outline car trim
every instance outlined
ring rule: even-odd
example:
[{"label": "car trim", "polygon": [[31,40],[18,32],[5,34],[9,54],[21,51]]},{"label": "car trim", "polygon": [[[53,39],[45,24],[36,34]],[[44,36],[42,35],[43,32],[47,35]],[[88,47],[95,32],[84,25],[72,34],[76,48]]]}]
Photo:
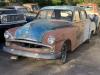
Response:
[{"label": "car trim", "polygon": [[6,52],[16,55],[28,57],[36,58],[49,59],[55,59],[60,57],[61,53],[48,53],[44,54],[40,53],[34,53],[27,51],[18,50],[6,47],[3,47],[3,50]]},{"label": "car trim", "polygon": [[0,26],[5,25],[9,25],[22,23],[26,23],[28,21],[23,20],[21,21],[16,21],[4,23],[0,24]]},{"label": "car trim", "polygon": [[48,47],[52,49],[52,46],[43,44],[42,43],[38,43],[34,41],[26,40],[19,40],[17,39],[11,40],[10,39],[6,41],[11,42],[19,42],[26,43],[35,44]]}]

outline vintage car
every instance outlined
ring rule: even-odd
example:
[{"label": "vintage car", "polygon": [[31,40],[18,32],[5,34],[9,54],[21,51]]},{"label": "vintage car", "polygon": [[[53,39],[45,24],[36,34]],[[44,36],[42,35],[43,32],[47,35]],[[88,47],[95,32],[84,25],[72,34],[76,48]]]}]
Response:
[{"label": "vintage car", "polygon": [[22,24],[26,22],[26,18],[23,14],[19,13],[16,12],[16,10],[10,9],[0,8],[0,30],[2,28],[6,28],[15,26],[16,24],[16,26]]},{"label": "vintage car", "polygon": [[38,4],[36,3],[27,3],[22,5],[28,9],[28,11],[29,11],[36,14],[38,13],[40,9]]},{"label": "vintage car", "polygon": [[60,58],[61,62],[64,63],[67,61],[68,52],[71,51],[75,50],[79,45],[86,41],[89,41],[91,35],[92,29],[91,30],[91,25],[93,26],[91,22],[88,18],[86,13],[85,10],[79,7],[73,6],[48,6],[43,8],[42,8],[37,16],[37,19],[29,23],[28,23],[21,27],[14,28],[7,30],[4,34],[6,41],[6,46],[4,47],[4,51],[10,53],[14,55],[21,56],[36,58],[49,59],[55,59]]},{"label": "vintage car", "polygon": [[28,22],[33,21],[36,16],[36,14],[34,14],[28,11],[26,7],[20,6],[9,6],[5,8],[10,9],[14,9],[19,13],[21,13],[25,15],[26,17],[26,21]]},{"label": "vintage car", "polygon": [[16,10],[10,9],[0,8],[0,42],[4,42],[4,34],[5,30],[9,28],[23,25],[25,22],[26,24],[26,19],[24,15],[20,13],[17,13]]},{"label": "vintage car", "polygon": [[96,25],[96,31],[98,31],[100,23],[100,18],[99,9],[97,5],[97,4],[88,3],[86,4],[78,4],[78,6],[83,7],[86,11],[87,13],[90,17],[91,21],[94,21]]}]

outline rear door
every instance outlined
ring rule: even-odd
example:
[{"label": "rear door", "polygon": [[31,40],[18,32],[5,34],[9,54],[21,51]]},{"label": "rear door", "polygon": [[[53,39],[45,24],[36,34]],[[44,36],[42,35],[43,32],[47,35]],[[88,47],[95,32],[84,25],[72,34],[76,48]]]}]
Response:
[{"label": "rear door", "polygon": [[82,42],[87,41],[85,40],[89,39],[90,35],[90,21],[87,17],[87,15],[85,11],[86,10],[81,10],[80,13],[81,21],[84,26],[82,27],[84,27],[83,31],[84,29],[83,33]]},{"label": "rear door", "polygon": [[76,32],[76,37],[77,45],[80,45],[82,42],[83,35],[84,27],[83,21],[81,21],[80,15],[78,10],[77,9],[74,13],[73,22],[74,20],[74,25],[77,29]]}]

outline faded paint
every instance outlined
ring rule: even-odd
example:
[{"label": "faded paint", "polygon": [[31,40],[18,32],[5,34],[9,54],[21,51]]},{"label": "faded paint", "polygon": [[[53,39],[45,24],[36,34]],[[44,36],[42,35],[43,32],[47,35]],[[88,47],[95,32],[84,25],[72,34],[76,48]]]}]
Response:
[{"label": "faded paint", "polygon": [[[90,29],[91,21],[88,19],[81,21],[69,21],[57,19],[39,19],[37,20],[36,20],[25,25],[19,28],[15,29],[16,30],[15,33],[15,39],[5,39],[7,40],[6,43],[6,48],[4,49],[5,51],[13,54],[13,53],[17,55],[19,55],[19,52],[17,51],[21,51],[26,53],[28,50],[28,54],[24,55],[23,53],[22,56],[28,56],[29,52],[35,54],[33,53],[37,53],[40,58],[43,58],[41,57],[40,56],[40,55],[44,56],[45,59],[47,55],[45,54],[51,55],[46,59],[55,59],[51,57],[53,57],[58,58],[56,57],[60,56],[62,46],[65,41],[69,40],[71,44],[71,48],[72,52],[76,48],[81,44],[87,40],[90,39],[90,35],[91,33]],[[48,37],[51,36],[55,37],[55,42],[53,44],[49,44],[48,41]],[[12,29],[9,29],[8,32],[11,32]],[[73,17],[73,19],[75,15],[74,13]],[[74,8],[78,8],[78,9],[80,8],[76,7]],[[56,7],[55,5],[54,9]],[[75,11],[74,9],[73,13]],[[23,36],[24,34],[25,36],[25,37]],[[13,51],[10,51],[12,50],[13,48]],[[15,49],[16,52],[14,52]],[[47,47],[50,46],[49,48]],[[50,9],[49,7],[48,9]],[[15,41],[12,41],[13,40]],[[40,45],[41,44],[43,45]],[[46,47],[43,47],[44,46]]]}]

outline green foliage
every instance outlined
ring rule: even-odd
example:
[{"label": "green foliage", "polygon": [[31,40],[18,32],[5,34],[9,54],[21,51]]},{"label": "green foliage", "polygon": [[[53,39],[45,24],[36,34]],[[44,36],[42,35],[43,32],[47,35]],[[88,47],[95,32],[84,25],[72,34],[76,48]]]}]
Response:
[{"label": "green foliage", "polygon": [[[62,5],[66,4],[67,6],[67,4],[70,5],[74,5],[82,3],[98,3],[96,4],[100,5],[100,0],[8,0],[11,2],[16,2],[16,1],[20,3],[30,3],[35,2],[39,3],[40,6],[55,5]],[[2,4],[0,3],[0,5],[4,5]]]},{"label": "green foliage", "polygon": [[5,6],[8,4],[4,2],[0,2],[0,7]]},{"label": "green foliage", "polygon": [[52,4],[55,5],[60,5],[61,4],[61,0],[52,0]]}]

